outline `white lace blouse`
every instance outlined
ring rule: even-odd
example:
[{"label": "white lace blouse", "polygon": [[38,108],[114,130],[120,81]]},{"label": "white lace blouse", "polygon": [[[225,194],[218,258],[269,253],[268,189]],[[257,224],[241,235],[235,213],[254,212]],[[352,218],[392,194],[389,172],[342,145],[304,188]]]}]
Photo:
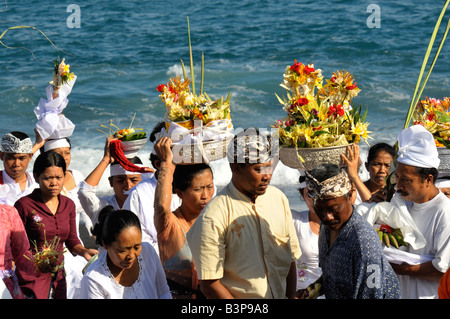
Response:
[{"label": "white lace blouse", "polygon": [[138,257],[139,267],[139,274],[138,278],[132,286],[126,287],[119,284],[112,275],[107,264],[107,251],[103,252],[94,263],[90,265],[83,277],[81,284],[81,290],[80,299],[170,299],[172,298],[160,260],[154,248],[148,242],[142,242],[142,248],[140,256]]}]

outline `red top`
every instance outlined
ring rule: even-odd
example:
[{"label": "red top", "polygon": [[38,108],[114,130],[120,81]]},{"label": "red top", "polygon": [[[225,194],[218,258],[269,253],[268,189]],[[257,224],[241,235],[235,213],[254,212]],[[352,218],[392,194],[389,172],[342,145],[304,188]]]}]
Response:
[{"label": "red top", "polygon": [[[63,242],[69,251],[75,246],[81,243],[77,233],[75,204],[71,199],[63,195],[58,195],[59,201],[59,206],[54,216],[41,198],[41,192],[38,187],[30,195],[23,197],[16,201],[15,206],[24,224],[28,238],[30,242],[30,248],[34,250],[34,241],[36,241],[39,251],[46,239],[50,241],[56,236],[60,237],[59,253],[63,250]],[[22,289],[25,294],[31,293],[26,289],[30,289],[38,299],[47,299],[51,280],[51,274],[47,273],[43,274],[38,271],[32,274],[16,269]],[[65,281],[60,271],[54,286],[60,285],[59,289],[55,288],[56,291],[61,293],[58,297],[65,298]],[[61,256],[61,261],[63,260],[63,256]]]}]

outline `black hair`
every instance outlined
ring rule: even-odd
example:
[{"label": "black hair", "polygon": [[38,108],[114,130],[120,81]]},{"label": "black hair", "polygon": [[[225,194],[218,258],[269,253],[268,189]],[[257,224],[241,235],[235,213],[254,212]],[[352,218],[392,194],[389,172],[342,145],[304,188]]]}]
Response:
[{"label": "black hair", "polygon": [[[156,134],[160,132],[165,126],[165,122],[163,121],[161,121],[154,127],[149,137],[149,141],[154,144],[155,144],[156,138]],[[151,153],[149,158],[153,167],[156,168],[155,160],[159,160],[159,159],[156,154]]]},{"label": "black hair", "polygon": [[317,166],[308,172],[310,174],[319,182],[322,182],[341,173],[342,169],[341,167],[340,167],[336,164],[327,163],[323,163],[323,164]]},{"label": "black hair", "polygon": [[367,162],[368,163],[370,163],[377,156],[378,152],[383,151],[387,152],[388,153],[392,156],[393,160],[395,157],[395,151],[394,147],[386,143],[382,142],[372,145],[368,151]]},{"label": "black hair", "polygon": [[430,175],[432,175],[433,179],[433,184],[435,183],[438,177],[438,170],[435,168],[430,168],[416,167],[416,171],[419,176],[424,180]]},{"label": "black hair", "polygon": [[66,172],[66,163],[63,157],[59,154],[55,152],[50,151],[41,154],[36,158],[33,169],[33,174],[35,177],[39,177],[46,169],[46,168],[54,166],[61,167],[64,173]]},{"label": "black hair", "polygon": [[191,183],[193,178],[198,174],[208,169],[212,172],[210,173],[213,174],[211,167],[205,163],[199,163],[201,164],[178,165],[176,166],[173,177],[173,182],[172,184],[174,192],[177,189],[184,191],[189,187]]},{"label": "black hair", "polygon": [[[134,156],[136,157],[128,158],[127,158],[129,162],[133,163],[134,164],[143,164],[141,160],[138,156]],[[120,165],[120,163],[116,161],[115,161],[110,165]]]},{"label": "black hair", "polygon": [[8,134],[10,134],[19,139],[20,140],[26,140],[24,139],[29,138],[29,136],[25,133],[18,131],[13,131]]},{"label": "black hair", "polygon": [[92,233],[96,238],[96,243],[99,245],[104,245],[108,246],[112,244],[116,240],[118,235],[124,230],[130,227],[137,227],[141,232],[141,226],[140,221],[136,214],[128,210],[115,210],[112,205],[107,205],[100,211],[98,217],[98,221],[92,229]]}]

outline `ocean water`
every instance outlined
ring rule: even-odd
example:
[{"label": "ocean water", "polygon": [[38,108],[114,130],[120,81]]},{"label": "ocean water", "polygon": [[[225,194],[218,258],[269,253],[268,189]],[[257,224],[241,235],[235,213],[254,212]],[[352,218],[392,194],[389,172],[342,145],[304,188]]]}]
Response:
[{"label": "ocean water", "polygon": [[[33,109],[43,97],[52,73],[52,62],[56,57],[65,58],[78,78],[69,97],[69,103],[64,113],[76,126],[72,141],[72,160],[70,168],[80,170],[86,177],[102,158],[105,135],[97,130],[111,121],[119,127],[128,127],[135,113],[134,126],[143,128],[148,132],[163,118],[165,107],[158,97],[156,86],[181,73],[180,59],[189,64],[187,25],[186,17],[189,16],[196,75],[199,80],[201,53],[205,55],[205,90],[213,99],[231,93],[231,117],[235,128],[259,127],[269,129],[276,119],[284,118],[284,111],[274,95],[285,93],[280,86],[284,69],[295,61],[313,63],[327,79],[337,70],[347,70],[354,75],[361,91],[353,103],[368,108],[369,129],[373,138],[370,144],[382,141],[393,143],[403,126],[429,40],[444,1],[427,0],[419,1],[382,0],[288,1],[157,1],[61,1],[17,0],[0,4],[0,35],[6,28],[18,25],[34,26],[44,32],[60,50],[55,49],[37,30],[21,29],[8,31],[0,41],[11,47],[25,47],[32,51],[0,47],[0,136],[12,130],[20,130],[32,136],[36,118]],[[422,96],[441,98],[449,95],[449,40],[444,46]],[[297,194],[298,172],[279,163],[272,179],[272,184],[281,188],[287,195],[294,210],[306,207]],[[226,160],[212,163],[218,188],[227,184],[231,176]],[[152,149],[149,142],[138,154],[148,166],[148,155]],[[100,184],[100,193],[111,193],[106,174]],[[440,41],[449,13],[443,20],[436,42]],[[361,142],[361,157],[364,162],[368,146]],[[70,28],[70,22],[80,21],[79,27]],[[79,5],[79,11],[70,10],[72,4]],[[70,15],[79,13],[79,20],[72,20]],[[371,11],[374,6],[380,10]],[[370,22],[377,22],[376,28]]]}]

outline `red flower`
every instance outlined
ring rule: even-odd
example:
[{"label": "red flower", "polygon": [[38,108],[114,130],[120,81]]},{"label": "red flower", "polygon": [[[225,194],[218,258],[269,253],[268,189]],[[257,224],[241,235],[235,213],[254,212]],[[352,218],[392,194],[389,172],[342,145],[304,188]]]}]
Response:
[{"label": "red flower", "polygon": [[310,101],[306,98],[300,98],[296,101],[296,105],[300,106],[307,105],[309,102]]},{"label": "red flower", "polygon": [[167,86],[165,84],[161,84],[157,86],[156,89],[158,92],[163,92],[165,87]]},{"label": "red flower", "polygon": [[390,233],[392,232],[392,228],[388,225],[381,225],[380,228],[381,231],[385,232]]},{"label": "red flower", "polygon": [[329,117],[333,114],[335,119],[339,114],[339,116],[343,116],[344,114],[344,110],[342,106],[343,105],[337,105],[337,107],[334,103],[333,105],[329,107],[329,109],[327,113],[327,116]]},{"label": "red flower", "polygon": [[356,88],[357,88],[357,83],[356,82],[352,85],[346,86],[346,90],[352,90]]},{"label": "red flower", "polygon": [[294,71],[298,74],[300,74],[300,69],[302,65],[302,63],[298,63],[296,59],[295,58],[295,62],[290,68],[290,70]]},{"label": "red flower", "polygon": [[304,70],[309,76],[310,73],[315,71],[315,69],[311,67],[308,67],[306,64]]}]

